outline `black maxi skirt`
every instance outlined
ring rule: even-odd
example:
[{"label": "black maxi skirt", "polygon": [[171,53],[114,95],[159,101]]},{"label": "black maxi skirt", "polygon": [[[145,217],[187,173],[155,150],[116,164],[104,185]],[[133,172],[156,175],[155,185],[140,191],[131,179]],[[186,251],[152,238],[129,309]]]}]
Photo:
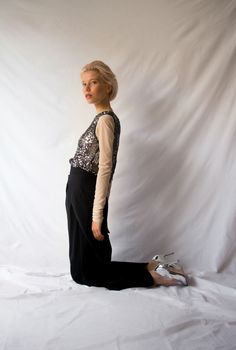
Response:
[{"label": "black maxi skirt", "polygon": [[76,283],[92,286],[104,287],[114,290],[119,290],[132,287],[149,287],[153,285],[153,280],[146,268],[146,263],[140,263],[111,261],[112,249],[108,233],[107,219],[108,215],[108,202],[106,202],[103,213],[104,218],[102,224],[101,230],[105,238],[103,241],[99,241],[94,238],[91,228],[92,222],[92,213],[96,182],[96,175],[88,172],[78,167],[71,167],[66,188],[66,198],[65,203],[67,215],[69,242],[69,252],[70,270],[72,278]]}]

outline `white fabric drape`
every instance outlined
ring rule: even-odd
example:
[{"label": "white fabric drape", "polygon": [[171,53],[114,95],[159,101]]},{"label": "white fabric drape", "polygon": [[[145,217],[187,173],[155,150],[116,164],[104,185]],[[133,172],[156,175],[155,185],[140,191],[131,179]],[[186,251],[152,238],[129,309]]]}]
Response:
[{"label": "white fabric drape", "polygon": [[[236,160],[236,0],[152,0],[90,1],[62,0],[54,1],[0,0],[0,174],[1,178],[0,195],[1,206],[0,217],[0,255],[2,296],[5,301],[0,349],[126,349],[156,349],[155,340],[163,341],[163,349],[185,349],[201,349],[206,340],[209,349],[233,349],[234,340],[231,329],[236,324],[234,278],[236,270]],[[166,307],[181,309],[186,297],[189,302],[175,320],[171,319],[166,331],[161,328],[140,324],[131,326],[131,334],[125,333],[124,338],[95,341],[85,335],[77,347],[72,338],[66,347],[66,337],[37,343],[29,335],[28,342],[20,338],[16,325],[26,325],[27,303],[21,304],[17,318],[11,300],[34,294],[50,293],[38,308],[50,305],[52,291],[62,291],[67,298],[69,293],[78,301],[75,290],[90,296],[99,294],[95,304],[85,303],[86,308],[100,308],[103,303],[113,313],[113,295],[106,291],[76,286],[70,281],[69,272],[67,226],[64,202],[67,177],[69,173],[69,159],[74,155],[78,139],[95,115],[93,107],[87,105],[82,95],[79,72],[82,66],[95,59],[101,59],[113,68],[119,83],[119,94],[111,106],[120,119],[122,128],[118,161],[110,198],[109,221],[114,260],[148,261],[154,254],[175,251],[187,271],[195,277],[195,285],[184,291],[161,289],[160,300],[167,301]],[[156,292],[140,290],[137,299],[142,314],[149,296],[156,302]],[[205,308],[204,297],[209,299],[209,312],[204,326],[199,313],[194,314],[195,307]],[[216,285],[218,293],[214,298],[226,313],[224,321],[219,316],[219,310],[214,309],[215,323],[211,316]],[[64,318],[59,328],[73,323],[73,318],[83,314],[83,304],[80,309]],[[191,341],[195,325],[198,332],[206,331],[199,346]],[[61,309],[58,318],[72,308],[73,300]],[[130,292],[124,290],[117,299],[123,297],[125,306]],[[39,328],[49,340],[53,326],[46,334],[42,324]],[[115,329],[115,334],[122,334],[123,328],[114,324]],[[138,333],[145,328],[146,336],[138,338]],[[191,301],[192,323],[187,311]],[[210,335],[214,329],[218,335],[213,339]],[[172,334],[180,334],[185,344]],[[225,281],[228,287],[224,289],[219,281]],[[179,322],[181,318],[187,317],[181,327]],[[181,298],[172,304],[167,300]],[[132,323],[127,316],[124,325]],[[148,322],[148,316],[144,311],[143,318]],[[203,294],[205,287],[210,295]],[[111,319],[105,317],[105,324]],[[224,327],[219,329],[222,320]],[[163,305],[157,312],[162,312]]]}]

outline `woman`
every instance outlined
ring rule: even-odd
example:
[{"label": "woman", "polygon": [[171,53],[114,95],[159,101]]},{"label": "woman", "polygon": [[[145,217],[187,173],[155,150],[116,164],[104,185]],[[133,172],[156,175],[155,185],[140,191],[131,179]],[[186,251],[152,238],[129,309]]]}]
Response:
[{"label": "woman", "polygon": [[149,263],[140,263],[111,261],[112,250],[108,234],[107,218],[108,214],[108,200],[113,176],[116,164],[120,133],[120,122],[111,107],[110,101],[116,97],[118,86],[116,77],[108,66],[100,61],[93,61],[85,66],[81,72],[81,78],[83,89],[83,93],[87,101],[95,106],[96,114],[91,124],[79,140],[77,149],[73,158],[69,160],[71,166],[66,189],[66,205],[68,224],[70,269],[73,280],[78,283],[90,286],[98,286],[116,290],[132,287],[147,287],[163,285],[167,286],[174,285],[187,285],[187,279],[181,267],[173,263],[169,264],[165,258],[158,256],[154,257]]}]

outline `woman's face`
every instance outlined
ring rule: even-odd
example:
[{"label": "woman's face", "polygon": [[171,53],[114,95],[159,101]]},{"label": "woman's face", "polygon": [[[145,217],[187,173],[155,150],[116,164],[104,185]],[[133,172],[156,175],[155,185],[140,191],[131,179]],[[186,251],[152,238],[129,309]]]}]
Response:
[{"label": "woman's face", "polygon": [[88,71],[81,73],[81,79],[83,88],[83,92],[85,97],[88,102],[89,103],[97,105],[109,102],[109,93],[110,89],[109,85],[103,82],[98,72],[94,71]]}]

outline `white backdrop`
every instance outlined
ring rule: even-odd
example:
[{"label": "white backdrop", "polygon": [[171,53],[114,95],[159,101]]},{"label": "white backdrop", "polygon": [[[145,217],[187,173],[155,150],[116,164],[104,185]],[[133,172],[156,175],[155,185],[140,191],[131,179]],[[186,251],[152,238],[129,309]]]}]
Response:
[{"label": "white backdrop", "polygon": [[168,0],[128,1],[31,1],[10,1],[1,1],[1,141],[1,232],[0,263],[42,270],[68,271],[68,249],[66,220],[64,203],[66,182],[69,171],[69,158],[74,154],[79,137],[95,115],[95,110],[84,101],[81,91],[79,73],[82,66],[93,59],[101,59],[108,63],[116,73],[119,83],[119,95],[112,105],[121,122],[122,130],[120,149],[110,202],[110,226],[114,259],[137,260],[144,261],[157,252],[166,252],[174,250],[189,270],[226,271],[236,272],[235,218],[236,170],[236,117],[236,65],[235,47],[236,37],[236,1],[172,1]]},{"label": "white backdrop", "polygon": [[[236,254],[236,160],[236,0],[87,0],[0,0],[0,204],[0,299],[1,303],[0,324],[0,350],[7,350],[89,350],[155,350],[161,346],[162,350],[203,350],[235,350],[236,300],[235,290]],[[113,248],[113,257],[118,260],[147,261],[156,253],[175,251],[187,271],[194,277],[190,287],[184,289],[170,288],[126,290],[119,292],[77,285],[70,279],[69,270],[67,221],[65,207],[65,192],[69,168],[69,159],[74,155],[79,137],[94,117],[96,111],[83,100],[79,75],[81,66],[95,59],[104,60],[116,73],[119,84],[119,93],[112,106],[120,119],[122,129],[117,167],[110,198],[109,226]]]}]

